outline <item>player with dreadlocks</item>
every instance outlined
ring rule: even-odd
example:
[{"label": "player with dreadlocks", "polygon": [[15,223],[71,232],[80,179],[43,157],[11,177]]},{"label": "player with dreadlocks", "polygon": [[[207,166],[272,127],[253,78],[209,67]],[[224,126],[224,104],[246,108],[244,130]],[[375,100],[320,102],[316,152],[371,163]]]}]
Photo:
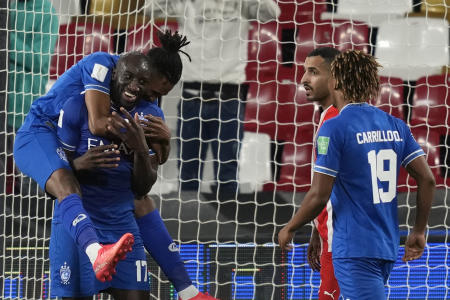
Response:
[{"label": "player with dreadlocks", "polygon": [[333,241],[332,245],[333,265],[342,296],[346,299],[385,299],[385,284],[397,257],[400,238],[397,213],[397,179],[400,166],[405,167],[409,174],[416,179],[418,185],[416,222],[405,244],[404,261],[414,260],[422,255],[425,244],[425,231],[435,187],[435,180],[425,159],[425,154],[413,137],[409,128],[404,122],[367,103],[369,99],[376,97],[379,89],[378,64],[374,57],[356,50],[349,50],[336,56],[331,67],[332,77],[329,81],[329,87],[340,115],[325,122],[322,126],[315,140],[315,147],[317,155],[311,187],[296,214],[278,234],[279,246],[286,250],[293,248],[289,244],[297,230],[309,222],[320,213],[330,198],[333,209]]}]

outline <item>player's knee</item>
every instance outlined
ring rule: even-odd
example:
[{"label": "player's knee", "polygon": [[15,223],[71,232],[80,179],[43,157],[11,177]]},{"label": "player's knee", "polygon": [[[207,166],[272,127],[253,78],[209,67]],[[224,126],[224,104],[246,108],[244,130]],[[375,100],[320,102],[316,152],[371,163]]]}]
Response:
[{"label": "player's knee", "polygon": [[142,217],[151,212],[155,210],[156,208],[154,201],[150,196],[146,195],[134,200],[136,218],[138,218]]},{"label": "player's knee", "polygon": [[47,192],[56,197],[60,201],[68,196],[72,194],[77,194],[81,196],[81,190],[79,184],[72,171],[67,169],[59,169],[52,173],[45,186]]}]

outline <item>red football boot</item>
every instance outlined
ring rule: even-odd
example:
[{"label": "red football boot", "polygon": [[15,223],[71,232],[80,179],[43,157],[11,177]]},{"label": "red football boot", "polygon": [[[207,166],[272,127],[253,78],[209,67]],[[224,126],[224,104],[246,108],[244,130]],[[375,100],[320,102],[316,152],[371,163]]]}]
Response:
[{"label": "red football boot", "polygon": [[125,233],[116,243],[102,246],[98,253],[97,259],[95,261],[93,266],[96,277],[99,281],[103,282],[112,280],[112,275],[116,274],[115,267],[119,260],[125,259],[127,253],[131,251],[134,243],[134,236],[130,233]]}]

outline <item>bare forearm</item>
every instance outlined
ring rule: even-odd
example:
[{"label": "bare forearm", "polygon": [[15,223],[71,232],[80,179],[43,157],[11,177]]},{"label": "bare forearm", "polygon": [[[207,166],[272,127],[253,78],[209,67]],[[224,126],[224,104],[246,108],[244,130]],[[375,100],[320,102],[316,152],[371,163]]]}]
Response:
[{"label": "bare forearm", "polygon": [[325,206],[328,199],[328,197],[321,197],[316,191],[310,190],[306,195],[300,207],[294,216],[289,222],[286,226],[288,227],[290,231],[295,231],[306,224],[311,221],[318,216]]},{"label": "bare forearm", "polygon": [[88,112],[88,122],[90,131],[95,135],[105,137],[107,136],[107,131],[108,117],[110,117],[110,98],[108,94],[95,90],[87,90],[85,96],[85,101]]},{"label": "bare forearm", "polygon": [[431,208],[432,201],[434,197],[435,186],[435,182],[432,180],[423,180],[426,182],[418,182],[418,188],[416,202],[416,217],[414,226],[413,230],[419,233],[424,233],[428,222],[429,213]]},{"label": "bare forearm", "polygon": [[418,187],[416,202],[417,209],[416,210],[416,217],[415,224],[413,229],[415,232],[423,234],[425,231],[432,202],[434,197],[435,187],[435,180],[433,175],[426,161],[425,156],[420,156],[408,164],[406,168],[409,174],[416,180]]},{"label": "bare forearm", "polygon": [[139,152],[135,152],[134,157],[133,172],[132,187],[134,194],[138,197],[145,195],[150,191],[157,178],[157,169],[158,163],[154,160],[155,155],[151,156],[147,152],[141,151]]}]

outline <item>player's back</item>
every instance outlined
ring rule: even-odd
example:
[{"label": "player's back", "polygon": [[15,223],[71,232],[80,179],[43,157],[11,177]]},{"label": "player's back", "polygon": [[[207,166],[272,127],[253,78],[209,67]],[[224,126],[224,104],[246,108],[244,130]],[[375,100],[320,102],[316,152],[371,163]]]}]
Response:
[{"label": "player's back", "polygon": [[20,130],[27,130],[32,126],[47,124],[51,124],[55,126],[59,116],[60,111],[67,99],[85,92],[88,89],[95,89],[109,94],[109,89],[111,78],[111,74],[119,58],[119,56],[103,52],[96,52],[82,59],[63,74],[58,79],[46,95],[44,95],[33,102],[24,124]]},{"label": "player's back", "polygon": [[331,197],[334,212],[333,219],[334,226],[333,257],[374,257],[391,260],[396,260],[399,240],[397,210],[397,178],[399,170],[401,164],[405,165],[423,152],[412,137],[409,129],[404,122],[370,105],[364,104],[350,104],[343,108],[337,117],[324,123],[318,135],[317,143],[318,149],[317,171],[321,168],[328,168],[331,175],[335,176],[335,183]]}]

